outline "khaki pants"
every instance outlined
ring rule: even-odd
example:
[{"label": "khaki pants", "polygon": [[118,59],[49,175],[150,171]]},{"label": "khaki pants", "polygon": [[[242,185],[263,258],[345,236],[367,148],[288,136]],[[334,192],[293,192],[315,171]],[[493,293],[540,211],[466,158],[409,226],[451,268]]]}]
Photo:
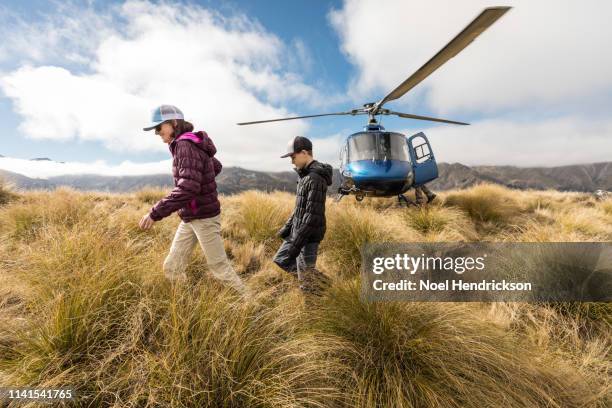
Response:
[{"label": "khaki pants", "polygon": [[181,221],[175,234],[169,253],[164,261],[163,268],[166,277],[171,280],[184,280],[186,276],[185,271],[196,243],[199,242],[207,261],[210,270],[216,278],[228,284],[241,293],[245,293],[245,286],[232,267],[226,255],[221,234],[220,214],[212,218],[198,219],[187,222]]}]

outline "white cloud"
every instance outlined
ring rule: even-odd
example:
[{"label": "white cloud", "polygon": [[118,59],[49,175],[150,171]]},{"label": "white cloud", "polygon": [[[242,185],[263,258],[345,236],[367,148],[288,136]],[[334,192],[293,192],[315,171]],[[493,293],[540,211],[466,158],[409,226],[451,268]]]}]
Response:
[{"label": "white cloud", "polygon": [[[574,107],[595,102],[597,96],[610,95],[612,88],[612,37],[612,26],[609,22],[612,11],[612,2],[601,0],[587,2],[550,0],[528,1],[514,0],[501,3],[514,7],[463,51],[440,68],[413,91],[414,95],[405,97],[403,103],[414,104],[422,95],[432,110],[441,113],[490,113],[511,110],[556,108],[569,105]],[[375,95],[377,99],[394,88],[430,58],[462,29],[485,7],[499,4],[493,1],[473,0],[466,1],[438,0],[426,2],[391,0],[380,2],[361,0],[346,0],[342,9],[331,12],[329,17],[342,39],[342,49],[358,68],[358,75],[352,82],[358,95]],[[377,29],[382,21],[385,29]]]},{"label": "white cloud", "polygon": [[94,174],[112,176],[146,175],[155,174],[171,174],[172,161],[168,160],[146,163],[137,163],[125,161],[117,165],[110,165],[101,160],[93,162],[66,162],[64,163],[52,161],[35,161],[23,159],[5,157],[0,159],[0,169],[18,173],[33,178],[41,178],[46,179],[50,177],[72,174]]},{"label": "white cloud", "polygon": [[[72,38],[70,50],[63,49],[61,44],[52,41],[54,52],[75,51],[89,61],[85,72],[76,72],[65,66],[37,64],[45,55],[32,59],[30,63],[3,75],[0,79],[0,88],[12,101],[16,112],[23,118],[19,130],[28,137],[39,139],[101,141],[109,149],[119,151],[168,151],[156,135],[141,130],[149,121],[151,109],[159,104],[168,103],[178,105],[197,128],[206,130],[216,143],[225,164],[257,169],[281,168],[282,164],[273,161],[284,148],[289,137],[307,132],[307,122],[295,121],[245,127],[236,126],[235,122],[281,117],[291,113],[280,106],[288,101],[318,104],[321,99],[320,92],[301,81],[299,74],[286,69],[285,59],[307,60],[307,52],[298,42],[289,48],[277,37],[267,32],[258,24],[241,15],[226,17],[198,6],[166,3],[154,4],[144,1],[128,1],[97,20],[103,27],[104,37],[88,36],[90,31],[63,29],[63,36]],[[68,23],[62,17],[53,23],[61,26],[77,21],[83,16],[73,14]],[[86,36],[77,42],[78,35]],[[37,43],[30,46],[37,50]]]},{"label": "white cloud", "polygon": [[[437,160],[445,162],[458,162],[469,165],[507,165],[540,167],[610,161],[612,149],[612,119],[599,120],[568,116],[568,117],[519,122],[506,119],[495,119],[480,121],[471,126],[440,126],[424,130],[430,141]],[[415,132],[405,132],[410,134]]]},{"label": "white cloud", "polygon": [[378,2],[362,0],[346,0],[341,9],[330,12],[329,19],[341,37],[341,48],[358,69],[350,87],[354,98],[380,99],[415,71],[457,34],[486,6],[511,5],[512,9],[464,50],[401,99],[390,103],[388,107],[411,113],[433,114],[452,119],[471,121],[472,126],[437,126],[425,130],[439,161],[473,164],[507,164],[523,166],[547,166],[612,160],[612,122],[609,115],[612,104],[612,45],[612,26],[609,22],[612,11],[612,2],[600,0],[585,2],[551,0],[498,2],[478,0],[455,1],[439,0],[424,2],[393,0]]},{"label": "white cloud", "polygon": [[88,64],[96,45],[104,38],[113,32],[111,15],[96,12],[91,6],[76,5],[72,2],[65,2],[53,1],[54,13],[45,15],[35,14],[39,18],[34,22],[24,18],[6,7],[0,7],[0,56],[0,62],[35,63],[59,63]]},{"label": "white cloud", "polygon": [[[154,162],[142,163],[137,163],[130,161],[125,161],[115,165],[102,160],[91,162],[60,162],[49,160],[31,160],[7,157],[0,157],[0,169],[17,173],[34,178],[47,178],[60,175],[93,174],[112,176],[131,176],[161,174],[171,174],[173,164],[171,159]],[[228,154],[218,156],[224,166],[239,166],[244,168],[268,171],[291,171],[292,166],[288,158],[280,159],[281,155],[285,153],[286,143],[281,146],[269,147],[270,155],[267,159],[260,162],[258,166],[245,166],[243,161],[237,160]],[[342,136],[338,134],[324,138],[313,139],[313,148],[315,156],[318,160],[330,163],[336,168],[338,164],[338,149]]]},{"label": "white cloud", "polygon": [[[198,6],[130,1],[100,13],[88,7],[64,5],[37,27],[12,17],[0,19],[0,62],[18,59],[18,68],[0,71],[0,89],[13,103],[14,109],[22,118],[20,129],[27,137],[57,141],[85,140],[102,142],[108,149],[125,152],[168,151],[155,135],[140,131],[154,106],[164,103],[177,104],[198,129],[206,130],[219,148],[219,157],[225,165],[264,170],[288,170],[288,163],[277,158],[291,136],[309,133],[306,120],[240,127],[234,122],[290,116],[287,103],[296,101],[316,110],[343,100],[343,95],[327,95],[304,81],[299,75],[314,69],[308,46],[298,38],[287,44],[244,15],[224,16]],[[544,0],[504,2],[515,7],[467,48],[401,100],[389,105],[408,112],[428,114],[412,108],[418,105],[437,114],[460,120],[477,118],[470,127],[440,126],[426,130],[439,160],[478,164],[555,165],[610,160],[612,125],[608,119],[612,98],[612,24],[608,24],[612,2],[594,0],[587,5],[578,2]],[[462,29],[484,7],[497,4],[480,0],[423,2],[346,0],[342,9],[330,12],[330,20],[340,35],[342,49],[357,68],[357,74],[347,86],[351,96],[360,102],[378,99],[412,73]],[[315,140],[315,151],[320,159],[335,163],[340,135]],[[113,166],[97,161],[101,171],[141,171],[137,164]],[[166,164],[141,164],[149,175]],[[71,168],[71,175],[91,169],[82,162]]]}]

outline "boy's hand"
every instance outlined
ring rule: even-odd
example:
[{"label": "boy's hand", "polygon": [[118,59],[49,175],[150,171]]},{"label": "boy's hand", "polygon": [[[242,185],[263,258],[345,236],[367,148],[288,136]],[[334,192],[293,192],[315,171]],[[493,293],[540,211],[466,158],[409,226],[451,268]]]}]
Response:
[{"label": "boy's hand", "polygon": [[148,213],[143,216],[139,222],[139,227],[144,230],[146,230],[150,229],[153,225],[155,221],[151,218],[149,213]]},{"label": "boy's hand", "polygon": [[291,258],[297,258],[299,255],[301,251],[301,248],[299,248],[293,245],[291,245],[288,251],[288,256]]}]

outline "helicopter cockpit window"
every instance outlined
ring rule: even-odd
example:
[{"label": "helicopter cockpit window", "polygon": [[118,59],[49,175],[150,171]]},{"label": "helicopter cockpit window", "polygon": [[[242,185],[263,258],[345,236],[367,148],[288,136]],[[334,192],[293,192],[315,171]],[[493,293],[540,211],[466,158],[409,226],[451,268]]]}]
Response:
[{"label": "helicopter cockpit window", "polygon": [[420,137],[414,137],[411,142],[415,153],[417,163],[423,163],[431,158],[431,153],[428,144],[424,138]]},{"label": "helicopter cockpit window", "polygon": [[404,135],[392,133],[384,133],[379,135],[380,159],[385,160],[390,160],[409,161],[408,144]]},{"label": "helicopter cockpit window", "polygon": [[351,137],[349,140],[349,161],[366,160],[375,160],[377,157],[376,134],[372,133],[363,133]]},{"label": "helicopter cockpit window", "polygon": [[341,149],[340,152],[340,161],[341,163],[345,163],[347,158],[347,144],[344,144]]}]

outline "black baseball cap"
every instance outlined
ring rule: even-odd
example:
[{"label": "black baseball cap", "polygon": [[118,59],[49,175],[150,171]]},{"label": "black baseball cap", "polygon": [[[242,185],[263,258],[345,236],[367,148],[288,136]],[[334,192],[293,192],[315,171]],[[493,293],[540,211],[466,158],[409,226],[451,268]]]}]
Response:
[{"label": "black baseball cap", "polygon": [[287,148],[287,153],[281,156],[281,158],[285,158],[290,156],[293,154],[301,152],[303,150],[312,151],[312,142],[308,138],[301,136],[297,136],[289,141]]}]

